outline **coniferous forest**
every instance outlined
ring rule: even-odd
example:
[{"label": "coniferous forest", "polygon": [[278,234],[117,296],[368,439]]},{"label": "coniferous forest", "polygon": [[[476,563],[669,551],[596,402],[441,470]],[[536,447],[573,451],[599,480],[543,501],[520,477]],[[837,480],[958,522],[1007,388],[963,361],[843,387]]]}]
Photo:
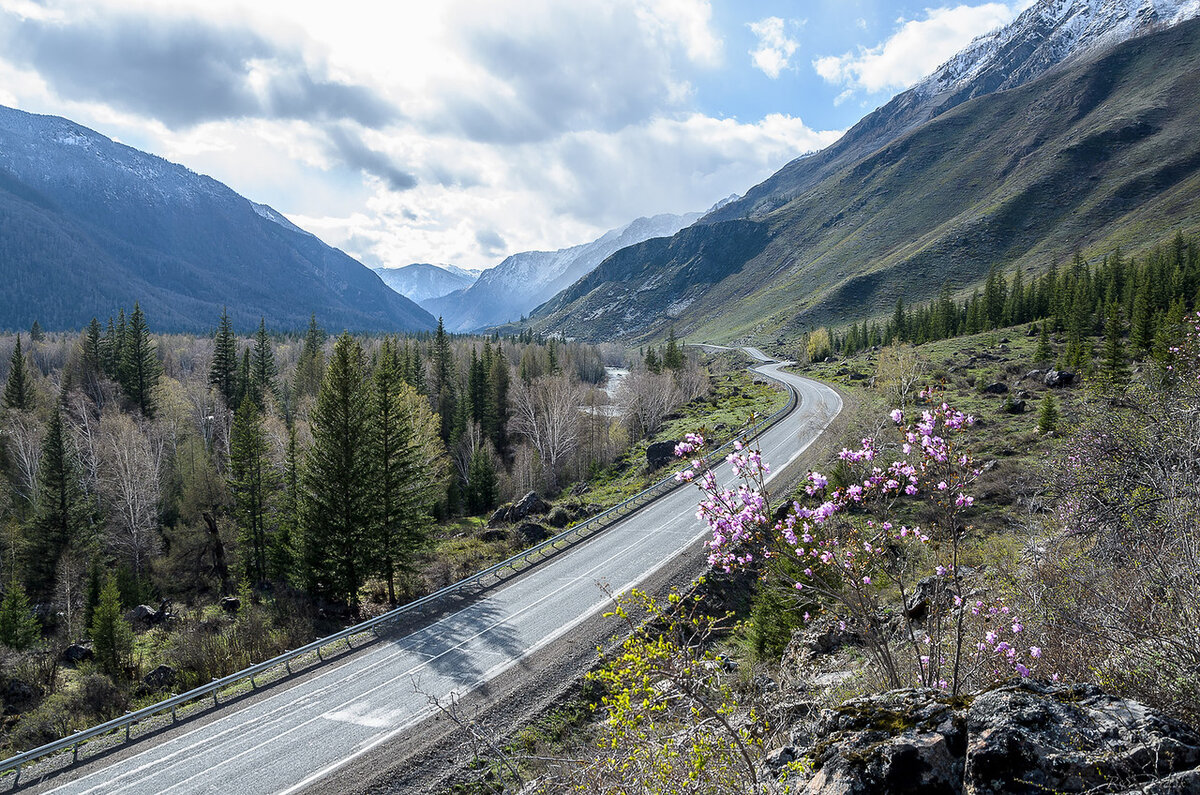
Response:
[{"label": "coniferous forest", "polygon": [[[329,335],[313,319],[304,335],[274,335],[264,321],[242,334],[223,313],[210,336],[154,334],[151,319],[136,305],[76,332],[45,332],[38,326],[0,339],[4,383],[0,451],[5,481],[0,500],[0,668],[22,716],[7,732],[11,747],[31,747],[160,696],[163,690],[195,686],[446,584],[422,571],[438,558],[435,529],[486,517],[498,505],[533,490],[549,496],[611,464],[634,441],[653,433],[669,411],[707,391],[706,375],[673,339],[640,357],[614,396],[603,392],[606,368],[625,364],[621,350],[537,338],[530,332],[504,338],[456,337],[442,330],[410,337]],[[616,400],[619,411],[595,410]]]}]

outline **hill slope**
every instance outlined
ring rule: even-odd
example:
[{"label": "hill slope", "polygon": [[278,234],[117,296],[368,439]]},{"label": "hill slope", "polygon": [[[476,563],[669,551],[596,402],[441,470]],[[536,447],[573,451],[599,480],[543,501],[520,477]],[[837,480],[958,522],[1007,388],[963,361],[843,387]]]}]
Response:
[{"label": "hill slope", "polygon": [[215,180],[118,143],[65,119],[0,108],[0,278],[6,286],[0,298],[0,326],[26,328],[36,319],[47,329],[83,327],[93,316],[103,317],[139,301],[156,330],[200,331],[213,327],[226,305],[237,328],[252,329],[262,315],[273,329],[304,329],[312,312],[326,328],[361,330],[415,330],[432,328],[434,319],[409,300],[391,291],[367,267],[295,226],[271,208],[251,202]]},{"label": "hill slope", "polygon": [[425,301],[421,304],[432,313],[443,317],[447,329],[460,332],[471,331],[518,319],[590,272],[608,256],[621,249],[652,238],[669,236],[699,219],[700,213],[681,215],[666,214],[639,218],[623,227],[609,231],[595,241],[556,251],[523,252],[510,256],[494,268],[485,271],[473,285],[440,298]]},{"label": "hill slope", "polygon": [[[656,284],[671,281],[707,243],[700,224],[665,257],[601,266],[596,279],[579,282],[540,310],[534,321],[540,329],[594,339],[620,334],[634,338],[660,335],[668,321],[688,335],[719,339],[792,332],[888,309],[899,295],[910,301],[931,297],[946,280],[959,287],[981,279],[993,264],[1038,269],[1063,260],[1077,249],[1100,251],[1119,244],[1131,249],[1153,244],[1177,229],[1200,229],[1200,143],[1193,134],[1200,122],[1200,21],[1191,21],[1074,60],[1023,86],[970,99],[806,187],[775,210],[751,214],[765,228],[767,241],[726,262],[728,275],[712,286],[686,286],[687,307],[670,319],[664,309],[685,298],[684,291],[645,300],[648,273]],[[710,214],[711,237],[725,233]]]}]

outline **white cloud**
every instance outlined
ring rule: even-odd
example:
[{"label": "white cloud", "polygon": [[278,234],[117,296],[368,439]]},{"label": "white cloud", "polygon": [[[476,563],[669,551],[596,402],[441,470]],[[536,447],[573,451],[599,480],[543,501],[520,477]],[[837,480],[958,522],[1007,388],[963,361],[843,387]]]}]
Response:
[{"label": "white cloud", "polygon": [[813,65],[817,73],[828,82],[854,90],[861,90],[871,93],[904,89],[916,83],[968,44],[974,38],[1009,22],[1030,3],[1024,0],[1010,4],[994,2],[973,6],[965,5],[927,9],[924,19],[903,21],[897,31],[883,43],[871,48],[860,47],[856,52],[848,52],[839,56],[826,56],[815,59]]},{"label": "white cloud", "polygon": [[[796,117],[773,115],[752,123],[695,114],[693,81],[724,62],[723,45],[708,0],[403,0],[395,2],[296,0],[247,4],[238,0],[179,0],[147,7],[138,0],[56,0],[19,7],[0,0],[0,43],[14,40],[15,31],[42,35],[21,51],[0,46],[0,102],[28,110],[68,116],[101,132],[213,176],[255,201],[266,202],[322,238],[371,264],[399,265],[423,260],[473,266],[495,265],[505,253],[576,245],[643,214],[699,210],[768,176],[792,157],[832,142],[839,133],[815,132]],[[772,45],[786,64],[796,51],[782,23]],[[54,51],[66,40],[80,44],[71,53]]]},{"label": "white cloud", "polygon": [[782,71],[789,66],[790,60],[799,47],[799,42],[785,34],[785,21],[778,17],[769,17],[747,25],[758,38],[757,46],[749,52],[754,66],[773,79],[778,78]]}]

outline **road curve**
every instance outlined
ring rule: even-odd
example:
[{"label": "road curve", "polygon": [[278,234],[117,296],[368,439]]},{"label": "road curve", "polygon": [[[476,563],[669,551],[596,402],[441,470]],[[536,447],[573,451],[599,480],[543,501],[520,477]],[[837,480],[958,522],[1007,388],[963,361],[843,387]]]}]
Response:
[{"label": "road curve", "polygon": [[[697,541],[706,532],[694,514],[698,493],[691,487],[677,489],[610,527],[600,535],[552,559],[461,610],[411,634],[374,643],[341,664],[97,770],[80,774],[66,771],[50,782],[52,793],[75,794],[290,793],[304,789],[427,718],[432,712],[428,696],[464,695],[497,676],[610,604],[599,582],[618,592],[636,585]],[[842,408],[837,392],[824,385],[780,370],[784,363],[765,363],[754,370],[792,386],[801,398],[794,412],[761,435],[760,447],[773,472],[780,472],[818,437]],[[729,478],[727,464],[717,468],[718,478]],[[755,350],[750,355],[760,360],[768,358]]]}]

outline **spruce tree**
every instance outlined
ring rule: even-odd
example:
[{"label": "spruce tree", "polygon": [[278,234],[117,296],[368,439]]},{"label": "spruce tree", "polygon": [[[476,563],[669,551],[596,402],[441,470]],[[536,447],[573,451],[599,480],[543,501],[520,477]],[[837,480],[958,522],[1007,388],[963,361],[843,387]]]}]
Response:
[{"label": "spruce tree", "polygon": [[161,369],[144,315],[136,302],[135,307],[130,319],[122,346],[120,371],[121,376],[120,382],[125,392],[145,416],[152,417],[155,409],[155,393]]},{"label": "spruce tree", "polygon": [[244,400],[237,410],[231,432],[229,483],[234,502],[234,514],[238,524],[243,576],[253,587],[261,587],[268,580],[268,506],[274,487],[274,475],[268,455],[267,444],[257,407],[253,400]]},{"label": "spruce tree", "polygon": [[683,369],[685,361],[681,348],[679,347],[675,333],[674,327],[670,327],[669,334],[663,358],[663,364],[666,368],[674,371],[678,371]]},{"label": "spruce tree", "polygon": [[1034,360],[1039,363],[1050,362],[1054,357],[1054,353],[1050,343],[1048,328],[1049,326],[1049,320],[1041,322],[1039,337],[1034,357]]},{"label": "spruce tree", "polygon": [[279,495],[278,515],[278,526],[269,544],[268,563],[268,575],[274,582],[287,583],[297,579],[296,543],[300,536],[300,498],[299,459],[297,447],[296,431],[293,426],[290,430],[284,467],[282,488]]},{"label": "spruce tree", "polygon": [[27,556],[25,570],[30,592],[38,601],[46,601],[52,596],[58,564],[64,552],[83,543],[89,523],[87,504],[80,485],[81,478],[75,452],[62,419],[61,411],[56,409],[52,415],[42,442],[39,469],[40,485],[33,515],[27,527]]},{"label": "spruce tree", "polygon": [[660,374],[662,370],[662,363],[653,347],[649,347],[646,352],[644,362],[648,371],[654,374]]},{"label": "spruce tree", "polygon": [[3,395],[3,405],[7,408],[23,411],[28,411],[33,408],[32,387],[29,381],[26,362],[21,343],[21,338],[18,333],[15,346],[11,356],[8,377]]},{"label": "spruce tree", "polygon": [[385,340],[371,383],[370,455],[372,471],[373,520],[371,526],[370,546],[374,569],[387,583],[390,602],[396,603],[396,575],[412,569],[415,554],[427,543],[425,529],[429,522],[428,511],[438,492],[436,485],[440,470],[437,420],[429,410],[428,404],[403,380],[394,340]]},{"label": "spruce tree", "polygon": [[226,309],[223,308],[220,324],[215,336],[213,357],[208,377],[208,383],[215,388],[228,408],[233,409],[236,395],[238,361],[236,335]]},{"label": "spruce tree", "polygon": [[491,458],[482,446],[473,453],[468,468],[468,481],[465,497],[469,514],[478,515],[489,511],[496,506],[498,498],[498,478]]},{"label": "spruce tree", "polygon": [[267,411],[267,398],[276,399],[278,391],[276,362],[270,339],[265,328],[265,319],[260,319],[260,325],[256,333],[251,364],[251,371],[255,401],[260,411]]},{"label": "spruce tree", "polygon": [[115,679],[121,678],[124,674],[126,663],[131,656],[134,638],[131,626],[123,617],[120,593],[116,577],[110,572],[105,579],[98,603],[93,612],[89,633],[93,642],[94,651],[96,662],[100,669]]},{"label": "spruce tree", "polygon": [[1046,392],[1041,403],[1038,419],[1038,432],[1044,435],[1057,429],[1058,414],[1054,398],[1050,392]]},{"label": "spruce tree", "polygon": [[494,427],[486,429],[496,449],[502,453],[507,448],[507,425],[509,414],[508,394],[510,381],[510,373],[509,366],[501,347],[498,347],[493,358],[489,374],[489,403],[494,408],[496,417]]},{"label": "spruce tree", "polygon": [[40,324],[37,320],[34,320],[30,330],[30,339],[34,342],[39,342],[44,340],[44,333]]},{"label": "spruce tree", "polygon": [[368,535],[373,517],[370,436],[369,392],[366,381],[363,349],[354,338],[344,331],[336,342],[324,376],[311,419],[313,442],[307,453],[301,477],[302,491],[302,546],[306,585],[312,593],[336,599],[354,607],[358,605],[358,591],[370,569]]},{"label": "spruce tree", "polygon": [[317,394],[324,373],[325,359],[323,349],[327,334],[316,324],[315,313],[310,316],[310,323],[305,336],[294,379],[293,392],[297,398]]},{"label": "spruce tree", "polygon": [[235,412],[246,399],[254,400],[250,348],[245,348],[243,353],[234,391],[234,401],[231,407]]},{"label": "spruce tree", "polygon": [[41,627],[33,612],[26,592],[17,581],[13,580],[9,585],[0,604],[0,644],[15,650],[26,650],[36,645],[41,638]]},{"label": "spruce tree", "polygon": [[97,375],[103,372],[102,331],[98,318],[93,317],[85,331],[82,346],[82,358],[84,367],[92,375]]},{"label": "spruce tree", "polygon": [[1125,361],[1125,346],[1123,338],[1123,318],[1118,305],[1114,299],[1109,305],[1105,325],[1105,339],[1103,353],[1104,374],[1115,383],[1121,383],[1126,380],[1128,373]]}]

